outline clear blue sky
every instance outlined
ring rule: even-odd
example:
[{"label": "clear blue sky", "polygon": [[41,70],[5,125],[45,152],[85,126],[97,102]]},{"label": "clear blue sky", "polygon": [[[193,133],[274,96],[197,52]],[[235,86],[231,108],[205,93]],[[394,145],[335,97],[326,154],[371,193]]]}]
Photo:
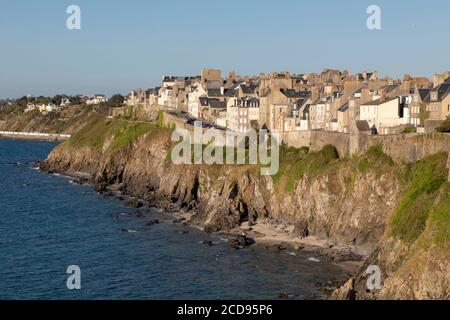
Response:
[{"label": "clear blue sky", "polygon": [[[313,1],[289,0],[229,0],[225,1],[205,0],[153,0],[149,1],[139,0],[118,1],[110,0],[44,0],[40,1],[18,0],[0,0],[0,97],[13,97],[27,94],[44,95],[104,92],[109,95],[116,92],[125,93],[130,89],[158,85],[163,74],[190,75],[198,74],[201,67],[219,67],[225,72],[235,70],[240,74],[256,74],[260,72],[283,71],[299,72],[320,71],[325,67],[345,69],[353,72],[376,69],[382,74],[399,77],[406,73],[431,77],[433,73],[450,69],[450,0],[370,0],[317,0]],[[366,9],[371,4],[378,4],[382,10],[382,31],[369,31],[366,27]],[[80,5],[82,15],[82,30],[70,32],[66,27],[66,8],[72,4]]]}]

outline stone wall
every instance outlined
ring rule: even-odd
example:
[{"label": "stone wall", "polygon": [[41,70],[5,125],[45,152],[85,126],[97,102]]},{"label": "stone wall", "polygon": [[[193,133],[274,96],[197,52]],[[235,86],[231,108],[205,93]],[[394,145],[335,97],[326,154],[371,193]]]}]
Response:
[{"label": "stone wall", "polygon": [[429,133],[431,134],[404,134],[380,136],[360,136],[360,152],[364,152],[371,147],[375,145],[383,145],[383,151],[391,157],[395,162],[414,162],[436,153],[441,152],[449,152],[450,148],[450,134]]},{"label": "stone wall", "polygon": [[312,131],[292,131],[294,132],[289,132],[279,133],[278,135],[280,142],[290,147],[300,148],[302,147],[306,147],[310,148],[312,147],[311,143],[312,139]]},{"label": "stone wall", "polygon": [[339,156],[343,157],[349,154],[349,141],[350,137],[349,134],[335,132],[323,131],[313,131],[311,139],[311,151],[319,151],[325,146],[330,144],[334,146],[338,152]]},{"label": "stone wall", "polygon": [[[406,162],[408,163],[418,161],[426,157],[439,152],[449,152],[449,182],[450,180],[450,134],[431,133],[427,134],[412,134],[378,135],[375,136],[362,134],[350,136],[349,134],[324,131],[293,131],[279,134],[279,139],[289,147],[301,148],[302,147],[309,147],[311,151],[319,151],[326,145],[333,145],[337,150],[340,158],[352,154],[365,153],[371,146],[381,145],[384,152],[397,162]],[[173,126],[193,132],[194,127],[188,124],[182,119],[175,115],[165,112],[164,117],[166,126]]]}]

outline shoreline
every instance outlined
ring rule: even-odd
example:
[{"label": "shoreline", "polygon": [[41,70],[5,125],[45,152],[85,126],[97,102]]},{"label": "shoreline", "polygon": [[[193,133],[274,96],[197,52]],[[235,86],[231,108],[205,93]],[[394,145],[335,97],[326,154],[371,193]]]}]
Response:
[{"label": "shoreline", "polygon": [[[311,255],[309,260],[315,262],[321,262],[335,264],[350,274],[354,274],[358,272],[364,264],[370,254],[371,249],[365,247],[348,245],[321,238],[314,236],[309,236],[304,238],[294,235],[292,226],[280,224],[273,224],[268,221],[261,221],[247,227],[245,223],[234,229],[227,231],[221,231],[210,233],[213,235],[224,236],[232,239],[244,235],[254,240],[254,245],[265,247],[266,250],[274,250],[277,252],[286,252],[294,256],[298,254]],[[206,233],[205,229],[200,225],[192,223],[193,212],[174,209],[156,205],[129,194],[123,193],[120,189],[120,185],[110,185],[106,187],[106,191],[97,191],[93,182],[93,175],[85,172],[66,171],[68,172],[43,172],[49,174],[57,174],[73,180],[73,184],[88,185],[94,190],[100,194],[120,200],[126,206],[126,201],[137,201],[143,205],[134,209],[152,209],[163,215],[172,217],[180,223],[197,228]],[[37,168],[42,171],[39,166],[37,162]],[[336,289],[341,286],[337,284]]]}]

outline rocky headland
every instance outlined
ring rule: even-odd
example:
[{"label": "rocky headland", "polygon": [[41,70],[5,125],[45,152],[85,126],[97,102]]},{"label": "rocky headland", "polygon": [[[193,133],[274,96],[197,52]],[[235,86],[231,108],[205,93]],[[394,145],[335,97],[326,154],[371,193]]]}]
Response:
[{"label": "rocky headland", "polygon": [[[260,176],[258,166],[194,165],[173,165],[170,155],[173,145],[171,141],[171,130],[154,124],[106,119],[98,115],[91,115],[85,127],[73,135],[71,139],[60,145],[39,166],[43,171],[67,174],[92,183],[97,191],[132,196],[134,200],[166,210],[183,220],[201,227],[208,232],[222,232],[236,235],[237,247],[245,240],[238,238],[242,234],[261,243],[275,243],[281,251],[286,244],[298,251],[313,246],[330,260],[358,267],[350,280],[331,295],[335,299],[448,299],[450,292],[449,261],[450,185],[447,181],[447,154],[439,153],[413,164],[396,163],[376,145],[363,154],[352,157],[340,157],[332,146],[327,146],[318,152],[311,152],[307,149],[282,149],[280,171],[276,176]],[[382,272],[382,288],[372,291],[367,290],[367,267],[376,264]]]}]

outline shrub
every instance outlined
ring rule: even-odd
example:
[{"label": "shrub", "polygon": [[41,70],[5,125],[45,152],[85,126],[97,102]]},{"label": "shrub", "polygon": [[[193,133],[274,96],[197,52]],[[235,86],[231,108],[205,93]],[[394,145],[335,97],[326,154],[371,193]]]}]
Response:
[{"label": "shrub", "polygon": [[430,212],[430,210],[433,206],[438,190],[445,184],[448,172],[446,167],[447,153],[439,153],[415,164],[411,170],[412,176],[408,187],[405,194],[398,207],[391,218],[390,225],[392,234],[407,242],[411,243],[419,237],[425,229]]},{"label": "shrub", "polygon": [[436,128],[437,133],[438,132],[445,133],[450,133],[450,116],[447,117],[447,118],[440,127]]}]

